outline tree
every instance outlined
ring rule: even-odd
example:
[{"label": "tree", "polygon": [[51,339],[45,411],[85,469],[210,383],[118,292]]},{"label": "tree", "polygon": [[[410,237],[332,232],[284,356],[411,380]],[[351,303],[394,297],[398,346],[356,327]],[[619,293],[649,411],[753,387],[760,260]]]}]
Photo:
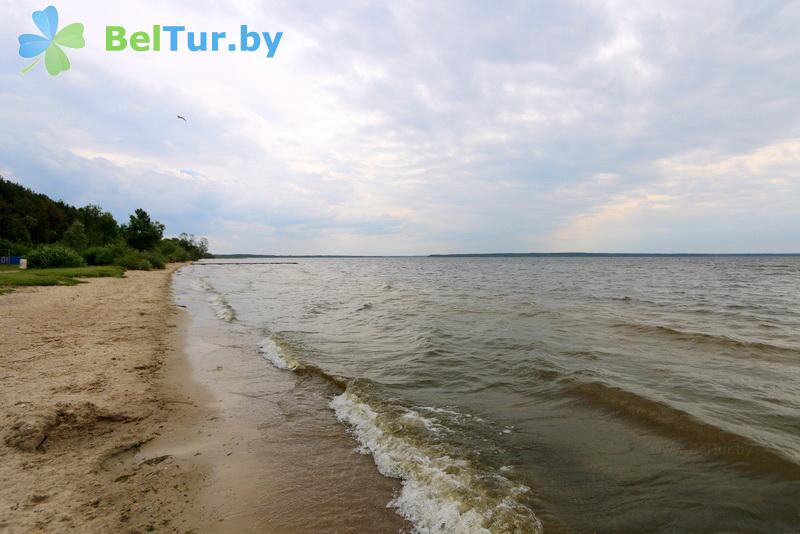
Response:
[{"label": "tree", "polygon": [[179,236],[178,241],[179,245],[188,253],[190,259],[197,260],[208,256],[209,245],[208,240],[204,237],[198,240],[191,234],[183,233]]},{"label": "tree", "polygon": [[152,221],[148,213],[142,209],[136,209],[135,215],[131,215],[129,224],[122,227],[122,234],[129,245],[139,250],[147,250],[156,246],[163,237],[164,225],[156,221]]},{"label": "tree", "polygon": [[101,246],[113,242],[117,237],[119,233],[119,226],[111,214],[102,210],[99,206],[93,205],[88,205],[78,209],[78,218],[84,225],[90,246]]},{"label": "tree", "polygon": [[6,180],[0,177],[0,237],[14,242],[31,243],[51,243],[61,240],[65,232],[76,218],[77,209],[60,201],[56,202],[45,195],[36,193],[29,189],[18,184]]},{"label": "tree", "polygon": [[209,257],[209,242],[207,238],[203,237],[198,241],[198,248],[201,253],[201,258]]},{"label": "tree", "polygon": [[63,236],[63,242],[69,247],[77,251],[83,251],[88,245],[88,239],[85,230],[84,224],[77,220],[72,223],[72,224],[65,232]]},{"label": "tree", "polygon": [[133,247],[142,250],[152,250],[163,245],[165,255],[175,260],[182,261],[201,258],[208,255],[208,242],[188,234],[162,241],[164,226],[158,222],[152,221],[147,213],[139,208],[130,218],[130,224],[123,227],[117,224],[112,214],[95,205],[89,205],[77,208],[61,200],[56,201],[42,194],[0,176],[0,240],[3,244],[1,248],[14,250],[15,255],[27,252],[33,245],[61,243],[82,252],[89,248],[104,247],[109,249],[111,254],[122,245],[120,237]]}]

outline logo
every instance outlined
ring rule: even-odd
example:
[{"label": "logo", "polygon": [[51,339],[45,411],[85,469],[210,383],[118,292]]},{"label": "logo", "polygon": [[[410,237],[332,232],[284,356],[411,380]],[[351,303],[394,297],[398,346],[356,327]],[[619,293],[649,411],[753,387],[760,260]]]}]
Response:
[{"label": "logo", "polygon": [[122,26],[106,26],[106,52],[117,52],[122,51],[129,47],[133,52],[157,52],[162,51],[162,36],[165,46],[164,50],[174,52],[179,51],[185,42],[185,49],[191,52],[217,52],[221,50],[250,52],[265,50],[267,58],[274,58],[284,32],[275,33],[251,31],[246,24],[239,27],[238,42],[224,42],[229,39],[228,32],[188,31],[186,26],[172,26],[152,25],[152,32],[144,31],[133,32],[128,37],[126,28]]},{"label": "logo", "polygon": [[[119,52],[129,49],[135,52],[158,52],[163,51],[176,52],[183,50],[194,52],[260,52],[268,58],[274,58],[284,32],[263,32],[253,31],[246,24],[240,25],[237,32],[214,31],[188,31],[185,25],[152,25],[152,31],[138,31],[130,32],[123,26],[105,26],[105,52]],[[44,58],[45,68],[50,75],[55,76],[70,69],[70,61],[62,48],[85,48],[84,27],[83,23],[72,23],[59,30],[59,17],[57,9],[52,5],[32,13],[32,20],[42,35],[24,34],[19,36],[19,56],[35,60],[21,71],[23,75],[31,70]]]},{"label": "logo", "polygon": [[59,19],[57,9],[53,6],[49,6],[41,11],[35,11],[32,15],[33,22],[43,35],[25,34],[19,36],[19,55],[24,58],[37,58],[34,62],[21,71],[25,74],[38,64],[44,53],[45,67],[50,75],[55,76],[70,69],[70,61],[61,47],[76,48],[82,48],[86,45],[83,34],[84,26],[80,23],[72,23],[58,31]]}]

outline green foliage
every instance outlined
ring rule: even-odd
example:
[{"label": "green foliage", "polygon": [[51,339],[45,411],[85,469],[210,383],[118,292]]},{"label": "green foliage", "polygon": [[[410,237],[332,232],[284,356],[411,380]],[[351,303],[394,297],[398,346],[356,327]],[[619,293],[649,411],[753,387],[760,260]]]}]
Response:
[{"label": "green foliage", "polygon": [[196,239],[195,236],[183,233],[177,238],[171,238],[163,239],[158,245],[157,249],[169,262],[182,262],[192,260],[197,260],[211,256],[208,251],[208,241],[204,238]]},{"label": "green foliage", "polygon": [[145,251],[139,251],[128,246],[123,242],[120,242],[102,247],[91,247],[82,253],[88,265],[100,265],[117,264],[129,269],[140,270],[148,270],[151,268],[162,269],[170,259],[160,251],[160,246],[153,250]]},{"label": "green foliage", "polygon": [[83,252],[83,256],[86,262],[90,265],[109,265],[115,263],[115,260],[131,249],[122,241],[102,246],[90,247]]},{"label": "green foliage", "polygon": [[119,257],[115,259],[115,264],[126,269],[137,270],[151,270],[153,267],[145,253],[132,249],[130,249]]},{"label": "green foliage", "polygon": [[[197,239],[192,235],[184,234],[177,238],[162,239],[165,225],[151,219],[147,212],[138,208],[127,226],[119,226],[111,214],[94,205],[77,208],[60,201],[56,201],[0,177],[0,251],[10,250],[11,254],[25,256],[36,251],[38,261],[50,261],[36,245],[59,243],[82,253],[88,264],[108,264],[121,262],[144,266],[146,261],[152,267],[158,267],[168,261],[187,261],[208,257],[208,243],[205,238]],[[130,247],[147,253],[143,255],[132,254]]]},{"label": "green foliage", "polygon": [[35,268],[74,267],[79,267],[85,265],[83,258],[73,250],[67,247],[59,245],[40,245],[31,251],[28,255],[29,266]]},{"label": "green foliage", "polygon": [[58,241],[77,216],[77,209],[60,201],[56,202],[44,195],[35,193],[29,189],[4,179],[0,176],[0,238],[17,243],[52,243]]},{"label": "green foliage", "polygon": [[0,239],[0,253],[3,254],[9,252],[11,256],[24,256],[29,252],[30,248],[28,245],[17,243],[13,243],[5,239]]},{"label": "green foliage", "polygon": [[122,232],[125,239],[130,246],[141,251],[150,249],[156,246],[163,237],[164,225],[156,221],[152,221],[148,213],[140,208],[135,210],[135,215],[130,215],[130,220],[128,225],[122,227]]},{"label": "green foliage", "polygon": [[168,238],[170,239],[165,239],[160,242],[157,248],[158,252],[169,262],[183,262],[189,260],[189,254],[180,245],[177,238]]},{"label": "green foliage", "polygon": [[65,245],[77,251],[82,251],[88,246],[88,238],[86,234],[84,225],[80,220],[75,220],[69,228],[65,232],[62,240]]},{"label": "green foliage", "polygon": [[99,206],[93,205],[88,205],[78,209],[78,219],[83,223],[88,240],[88,246],[99,246],[108,244],[114,242],[119,236],[120,231],[119,226],[111,214],[103,211]]},{"label": "green foliage", "polygon": [[125,269],[115,266],[102,266],[100,267],[60,268],[46,269],[37,269],[0,271],[0,287],[27,286],[72,285],[80,283],[76,278],[100,277],[122,277]]},{"label": "green foliage", "polygon": [[75,221],[80,221],[83,225],[89,246],[97,246],[106,244],[116,239],[119,233],[119,227],[111,214],[96,206],[90,205],[79,209],[60,201],[56,202],[45,195],[36,193],[29,189],[0,177],[0,239],[4,239],[17,243],[52,243],[63,239],[66,232]]},{"label": "green foliage", "polygon": [[167,262],[166,258],[163,255],[156,251],[145,251],[145,256],[153,268],[158,269],[164,269]]},{"label": "green foliage", "polygon": [[190,260],[198,260],[209,256],[208,249],[209,249],[208,240],[205,238],[195,239],[195,236],[190,234],[182,233],[176,241],[187,253]]}]

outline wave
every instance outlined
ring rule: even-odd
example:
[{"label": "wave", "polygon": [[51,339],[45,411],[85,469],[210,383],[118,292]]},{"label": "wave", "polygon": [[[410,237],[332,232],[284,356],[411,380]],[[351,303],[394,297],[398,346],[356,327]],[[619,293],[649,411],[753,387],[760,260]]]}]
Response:
[{"label": "wave", "polygon": [[556,318],[561,317],[562,313],[552,310],[540,310],[530,311],[525,310],[516,312],[516,316],[523,318],[530,318],[542,316],[554,317]]},{"label": "wave", "polygon": [[290,357],[287,357],[284,352],[277,344],[273,338],[267,338],[262,343],[260,347],[261,353],[276,367],[282,369],[293,370],[299,368],[302,364],[298,361]]},{"label": "wave", "polygon": [[299,376],[314,376],[342,391],[346,388],[347,382],[345,378],[333,375],[312,364],[305,362],[297,355],[302,352],[302,348],[292,341],[287,332],[279,332],[273,334],[262,341],[260,351],[276,368],[292,371]]},{"label": "wave", "polygon": [[625,389],[598,381],[596,374],[586,370],[567,372],[555,369],[535,368],[528,371],[528,376],[534,380],[558,385],[558,390],[552,393],[560,396],[564,393],[595,408],[611,410],[618,416],[648,427],[668,438],[685,445],[697,452],[724,459],[729,462],[760,471],[780,475],[791,480],[800,480],[800,464],[790,453],[786,454],[774,447],[751,438],[720,427],[665,402]]},{"label": "wave", "polygon": [[444,443],[426,439],[426,434],[445,432],[441,424],[415,410],[395,405],[375,408],[383,402],[369,401],[357,382],[351,382],[345,392],[333,398],[330,405],[339,420],[350,427],[360,446],[359,452],[372,455],[378,469],[383,475],[401,480],[402,490],[389,504],[414,525],[416,532],[430,534],[454,532],[465,533],[539,533],[543,531],[541,523],[530,508],[523,503],[524,496],[530,491],[528,487],[513,482],[500,474],[502,470],[489,470],[464,458]]},{"label": "wave", "polygon": [[198,290],[207,293],[207,300],[214,311],[217,317],[229,323],[235,321],[237,317],[235,311],[222,294],[205,278],[198,278],[193,281],[193,286]]},{"label": "wave", "polygon": [[467,459],[468,455],[451,444],[449,438],[456,430],[451,423],[468,421],[483,425],[487,424],[486,420],[443,408],[429,407],[408,408],[397,402],[382,399],[367,380],[352,380],[332,375],[302,359],[304,347],[285,332],[271,334],[261,345],[261,353],[276,367],[294,372],[299,375],[314,376],[340,389],[329,403],[338,420],[348,427],[359,444],[359,452],[372,455],[379,472],[385,476],[401,479],[401,492],[388,504],[414,525],[415,532],[422,534],[458,533],[542,533],[542,525],[531,509],[523,503],[530,489],[502,475],[509,468],[496,470]]},{"label": "wave", "polygon": [[680,330],[676,328],[660,325],[654,325],[639,323],[617,323],[612,325],[612,328],[628,329],[640,333],[654,335],[660,335],[683,341],[716,345],[734,348],[757,350],[779,353],[790,353],[795,356],[800,352],[797,348],[757,341],[750,341],[733,338],[728,336]]},{"label": "wave", "polygon": [[566,378],[568,392],[589,402],[593,405],[613,409],[619,415],[649,426],[659,431],[667,437],[690,445],[696,450],[762,471],[783,476],[792,480],[800,480],[800,465],[775,450],[752,439],[703,421],[691,414],[660,401],[644,397],[630,391],[597,382],[580,382],[574,379]]}]

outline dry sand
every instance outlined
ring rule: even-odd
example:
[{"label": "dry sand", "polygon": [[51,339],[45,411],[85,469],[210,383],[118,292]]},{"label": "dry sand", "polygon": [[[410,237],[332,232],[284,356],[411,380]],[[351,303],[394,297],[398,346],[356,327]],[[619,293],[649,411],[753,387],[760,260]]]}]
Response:
[{"label": "dry sand", "polygon": [[[207,472],[204,464],[163,456],[144,457],[140,447],[156,438],[169,421],[181,420],[185,425],[201,415],[196,400],[187,396],[187,385],[164,379],[165,372],[186,375],[179,360],[169,357],[181,330],[180,311],[170,301],[169,278],[177,265],[162,271],[127,273],[125,279],[96,279],[76,286],[21,289],[0,297],[0,473],[0,532],[193,532],[196,528],[190,511],[194,490]],[[172,371],[165,362],[175,360]]]}]

